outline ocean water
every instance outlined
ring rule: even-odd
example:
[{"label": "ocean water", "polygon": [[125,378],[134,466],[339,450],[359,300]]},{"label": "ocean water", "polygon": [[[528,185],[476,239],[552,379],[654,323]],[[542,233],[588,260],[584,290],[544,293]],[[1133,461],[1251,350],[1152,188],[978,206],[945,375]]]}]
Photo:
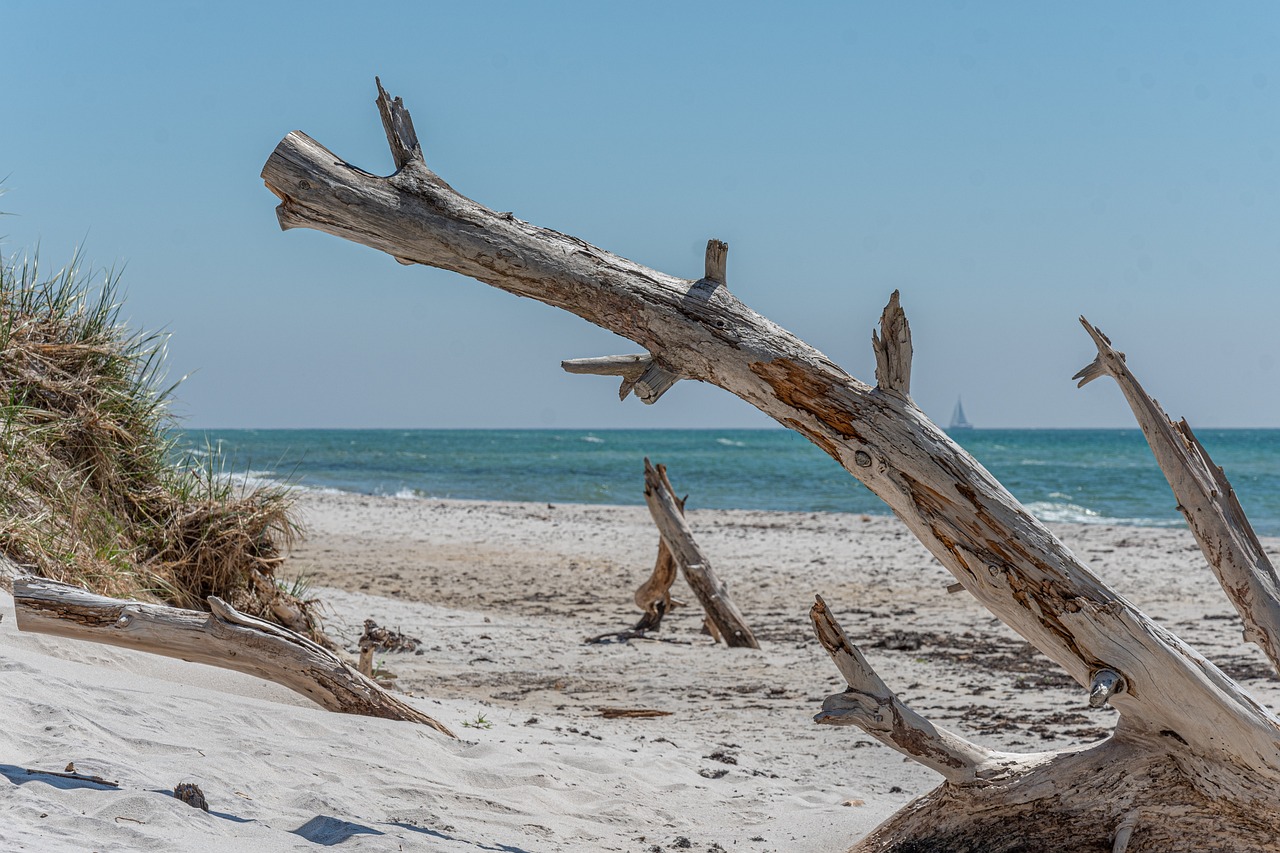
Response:
[{"label": "ocean water", "polygon": [[[783,429],[739,430],[189,430],[180,434],[179,446],[198,456],[221,451],[229,470],[309,488],[406,497],[626,504],[643,504],[643,457],[667,464],[673,485],[690,496],[689,508],[730,508],[886,514],[885,505],[799,434]],[[954,437],[1042,521],[1152,526],[1183,526],[1171,494],[1139,430],[979,430],[960,432]],[[1218,465],[1224,468],[1258,534],[1280,536],[1280,430],[1207,430],[1197,434]]]}]

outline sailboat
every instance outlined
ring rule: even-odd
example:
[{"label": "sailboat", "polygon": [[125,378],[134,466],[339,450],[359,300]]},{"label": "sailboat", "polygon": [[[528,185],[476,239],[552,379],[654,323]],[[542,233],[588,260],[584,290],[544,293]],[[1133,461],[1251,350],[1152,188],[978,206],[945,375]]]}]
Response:
[{"label": "sailboat", "polygon": [[948,431],[950,432],[972,430],[974,425],[968,421],[965,415],[961,400],[958,396],[956,405],[952,415]]}]

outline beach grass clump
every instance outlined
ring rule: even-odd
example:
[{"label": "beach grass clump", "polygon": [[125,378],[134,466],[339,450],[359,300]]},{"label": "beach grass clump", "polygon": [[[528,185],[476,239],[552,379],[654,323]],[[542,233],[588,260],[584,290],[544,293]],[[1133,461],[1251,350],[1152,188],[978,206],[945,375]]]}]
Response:
[{"label": "beach grass clump", "polygon": [[276,584],[275,573],[299,531],[289,489],[281,486],[250,486],[230,475],[218,455],[177,457],[174,444],[175,422],[168,408],[174,386],[165,382],[166,334],[132,332],[121,319],[119,277],[109,271],[95,287],[83,273],[78,258],[54,275],[43,276],[36,260],[0,263],[0,550],[19,570],[86,587],[99,594],[161,602],[201,610],[211,594],[242,610],[318,637],[308,605]]}]

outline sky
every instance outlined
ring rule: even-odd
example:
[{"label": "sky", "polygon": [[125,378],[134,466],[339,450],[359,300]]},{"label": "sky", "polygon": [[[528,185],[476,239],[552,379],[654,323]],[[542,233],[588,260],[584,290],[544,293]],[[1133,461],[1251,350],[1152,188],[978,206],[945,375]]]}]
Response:
[{"label": "sky", "polygon": [[285,133],[303,130],[349,162],[380,175],[393,171],[374,101],[374,75],[411,110],[431,168],[470,198],[677,276],[700,277],[707,238],[728,241],[730,289],[863,380],[874,380],[871,332],[890,293],[899,288],[914,334],[913,397],[944,426],[959,396],[977,427],[1131,427],[1134,421],[1113,382],[1099,381],[1078,391],[1069,377],[1094,356],[1081,313],[1108,333],[1145,385],[1169,411],[1199,427],[1280,427],[1280,4],[967,2],[837,3],[82,3],[6,0],[1,4],[0,253],[15,259],[36,251],[51,270],[81,247],[88,269],[120,271],[130,325],[168,331],[176,413],[187,427],[758,427],[773,423],[717,387],[682,381],[655,406],[617,400],[615,379],[564,375],[559,360],[636,351],[636,346],[557,310],[310,230],[280,231],[259,170]]}]

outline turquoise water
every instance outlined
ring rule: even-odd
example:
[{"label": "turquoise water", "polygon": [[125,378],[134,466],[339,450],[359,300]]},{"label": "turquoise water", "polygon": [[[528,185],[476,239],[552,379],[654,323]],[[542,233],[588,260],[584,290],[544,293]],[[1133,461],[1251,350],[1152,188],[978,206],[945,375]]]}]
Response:
[{"label": "turquoise water", "polygon": [[[690,507],[884,513],[885,505],[816,448],[792,431],[766,430],[199,430],[182,433],[182,445],[200,454],[206,446],[222,449],[231,469],[312,488],[387,495],[552,502],[641,504],[643,457],[667,464],[676,489],[690,493]],[[956,438],[1042,520],[1158,526],[1181,526],[1174,501],[1138,430],[982,430],[959,433]],[[1280,536],[1280,430],[1209,430],[1197,434],[1218,465],[1224,467],[1258,533]]]}]

